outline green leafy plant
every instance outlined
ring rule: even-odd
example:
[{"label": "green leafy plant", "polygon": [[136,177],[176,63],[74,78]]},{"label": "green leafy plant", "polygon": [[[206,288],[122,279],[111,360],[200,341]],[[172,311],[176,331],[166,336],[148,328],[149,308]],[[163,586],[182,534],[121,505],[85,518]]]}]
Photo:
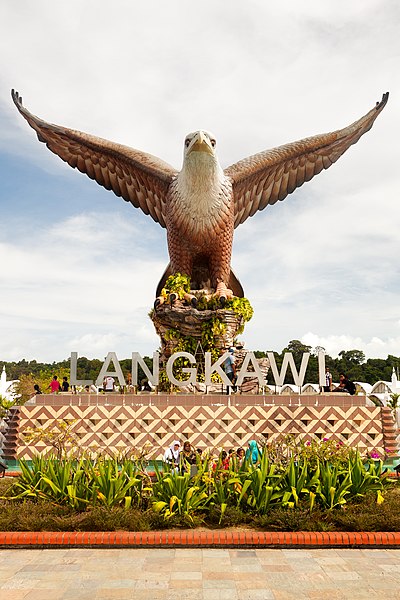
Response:
[{"label": "green leafy plant", "polygon": [[99,504],[107,507],[111,507],[124,504],[125,508],[130,508],[134,500],[136,500],[136,504],[140,504],[140,491],[137,487],[141,480],[133,475],[125,463],[121,468],[116,460],[102,460],[93,465],[89,463],[89,476],[91,476],[90,485],[93,500],[93,504]]},{"label": "green leafy plant", "polygon": [[13,406],[17,404],[17,399],[12,399],[10,400],[0,395],[0,419],[2,419],[7,416],[7,415],[9,411]]},{"label": "green leafy plant", "polygon": [[392,410],[393,417],[396,422],[396,415],[399,404],[400,394],[396,393],[392,393],[389,397],[388,404]]},{"label": "green leafy plant", "polygon": [[303,498],[308,497],[310,511],[313,510],[316,496],[315,489],[318,484],[319,478],[319,467],[314,467],[305,460],[300,462],[292,458],[286,468],[280,481],[280,487],[283,491],[282,506],[290,508],[298,507]]},{"label": "green leafy plant", "polygon": [[278,503],[282,500],[283,494],[282,490],[278,487],[283,475],[277,471],[277,466],[270,463],[268,456],[264,453],[258,466],[254,466],[248,461],[246,461],[245,467],[240,474],[242,487],[237,503],[253,510],[260,514],[265,514],[271,506]]},{"label": "green leafy plant", "polygon": [[220,515],[219,524],[222,522],[227,508],[237,506],[238,502],[238,498],[242,490],[242,483],[239,475],[237,472],[235,460],[231,465],[231,469],[227,470],[223,468],[222,458],[220,454],[219,460],[214,465],[208,460],[208,473],[207,477],[202,477],[203,481],[208,482],[209,486],[209,494],[212,498],[211,505],[218,507]]},{"label": "green leafy plant", "polygon": [[185,293],[190,292],[190,277],[179,273],[174,274],[176,275],[172,275],[167,278],[165,285],[160,294],[165,297],[172,293],[176,293],[181,301],[184,297]]},{"label": "green leafy plant", "polygon": [[346,503],[346,498],[350,493],[350,489],[352,484],[350,474],[337,465],[333,465],[329,463],[319,464],[318,482],[316,486],[316,498],[320,505],[327,509],[332,510],[334,507],[341,506]]},{"label": "green leafy plant", "polygon": [[235,314],[239,315],[242,319],[242,326],[238,329],[237,334],[243,333],[245,323],[249,321],[252,317],[254,312],[252,306],[247,298],[242,298],[234,297],[227,301],[226,305],[225,305],[227,309],[231,309]]},{"label": "green leafy plant", "polygon": [[189,473],[180,474],[174,471],[167,472],[162,474],[157,473],[157,481],[153,486],[152,506],[156,512],[162,514],[166,521],[177,515],[184,516],[191,521],[193,521],[193,514],[206,508],[212,497],[208,492],[205,484],[194,484]]},{"label": "green leafy plant", "polygon": [[26,498],[51,501],[61,505],[65,504],[80,510],[88,506],[102,505],[109,508],[122,505],[128,508],[142,505],[147,479],[128,460],[121,466],[116,459],[100,458],[95,463],[85,458],[77,460],[67,458],[45,457],[38,456],[33,458],[31,468],[25,460],[20,460],[21,474],[13,488],[14,496],[10,498],[16,500]]},{"label": "green leafy plant", "polygon": [[37,456],[32,459],[32,467],[29,467],[25,460],[20,460],[21,474],[13,488],[15,495],[12,499],[17,499],[28,498],[42,500],[52,501],[58,504],[67,504],[77,509],[81,509],[89,503],[87,481],[85,476],[85,472],[80,463],[73,465],[72,461],[67,459],[63,460],[52,458]]},{"label": "green leafy plant", "polygon": [[[376,493],[379,499],[382,493],[384,486],[388,484],[389,480],[381,477],[382,463],[380,460],[378,466],[376,466],[375,461],[369,460],[367,465],[363,462],[359,453],[354,453],[349,459],[349,464],[348,466],[351,484],[349,490],[351,497],[363,497],[367,494],[372,492]],[[368,465],[368,471],[366,468]]]}]

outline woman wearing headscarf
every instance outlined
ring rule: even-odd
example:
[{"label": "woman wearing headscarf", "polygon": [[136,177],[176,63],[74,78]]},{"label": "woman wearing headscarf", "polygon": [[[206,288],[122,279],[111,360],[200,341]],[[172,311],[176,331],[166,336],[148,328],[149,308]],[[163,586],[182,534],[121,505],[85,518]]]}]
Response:
[{"label": "woman wearing headscarf", "polygon": [[181,443],[176,439],[171,446],[165,451],[164,456],[164,462],[168,464],[172,469],[179,468],[180,453],[180,449]]},{"label": "woman wearing headscarf", "polygon": [[251,440],[250,442],[249,440],[249,446],[246,452],[246,460],[247,460],[254,465],[258,464],[261,459],[261,453],[255,440]]},{"label": "woman wearing headscarf", "polygon": [[196,453],[192,447],[189,441],[185,441],[183,445],[183,449],[180,456],[181,460],[181,461],[185,461],[190,465],[192,465],[196,464]]},{"label": "woman wearing headscarf", "polygon": [[183,475],[186,472],[190,472],[192,477],[197,471],[196,465],[197,461],[196,453],[189,441],[184,441],[183,448],[180,454],[180,471]]}]

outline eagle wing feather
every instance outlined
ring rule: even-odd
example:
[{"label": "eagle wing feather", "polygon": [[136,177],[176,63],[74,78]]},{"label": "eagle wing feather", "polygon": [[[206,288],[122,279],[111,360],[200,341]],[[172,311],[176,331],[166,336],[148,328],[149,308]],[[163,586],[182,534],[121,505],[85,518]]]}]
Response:
[{"label": "eagle wing feather", "polygon": [[323,170],[329,168],[349,147],[357,142],[363,134],[371,128],[375,120],[387,102],[389,94],[387,92],[373,109],[349,126],[331,133],[318,135],[262,152],[244,159],[232,165],[223,171],[232,183],[234,201],[235,227],[244,222],[249,216],[253,216],[258,210],[262,210],[268,205],[284,199],[297,188]]},{"label": "eagle wing feather", "polygon": [[165,220],[165,203],[169,187],[177,172],[173,167],[160,159],[147,153],[94,136],[85,133],[48,123],[30,113],[22,104],[22,98],[16,91],[12,90],[12,97],[15,104],[21,114],[36,132],[39,141],[44,142],[49,149],[72,167],[77,169],[108,190],[112,190],[116,195],[131,203],[158,222],[162,227],[166,227]]}]

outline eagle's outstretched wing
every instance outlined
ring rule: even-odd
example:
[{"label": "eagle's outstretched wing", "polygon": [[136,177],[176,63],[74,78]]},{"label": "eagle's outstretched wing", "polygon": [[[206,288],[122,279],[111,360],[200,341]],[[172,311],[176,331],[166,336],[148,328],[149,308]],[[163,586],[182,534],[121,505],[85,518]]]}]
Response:
[{"label": "eagle's outstretched wing", "polygon": [[165,227],[164,209],[167,192],[170,184],[177,171],[160,159],[149,154],[84,133],[48,123],[31,114],[22,104],[22,97],[12,89],[12,98],[19,111],[36,132],[39,141],[44,142],[48,148],[71,166],[86,174],[102,186],[120,196],[150,216],[163,227]]},{"label": "eagle's outstretched wing", "polygon": [[386,104],[389,96],[388,92],[383,95],[381,101],[363,117],[347,127],[337,131],[308,138],[259,153],[244,159],[224,170],[225,175],[231,179],[233,187],[235,218],[235,227],[244,222],[249,216],[253,216],[258,210],[262,210],[269,204],[273,204],[285,197],[322,170],[330,167],[351,145],[356,143],[372,126],[375,120]]}]

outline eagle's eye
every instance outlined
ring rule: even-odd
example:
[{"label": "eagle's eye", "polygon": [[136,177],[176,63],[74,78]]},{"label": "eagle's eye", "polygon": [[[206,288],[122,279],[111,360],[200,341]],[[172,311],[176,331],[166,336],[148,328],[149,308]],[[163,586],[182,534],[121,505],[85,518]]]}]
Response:
[{"label": "eagle's eye", "polygon": [[210,142],[212,147],[215,148],[216,146],[216,141],[215,139],[211,139]]},{"label": "eagle's eye", "polygon": [[190,140],[188,137],[185,141],[185,147],[188,147],[190,144]]}]

